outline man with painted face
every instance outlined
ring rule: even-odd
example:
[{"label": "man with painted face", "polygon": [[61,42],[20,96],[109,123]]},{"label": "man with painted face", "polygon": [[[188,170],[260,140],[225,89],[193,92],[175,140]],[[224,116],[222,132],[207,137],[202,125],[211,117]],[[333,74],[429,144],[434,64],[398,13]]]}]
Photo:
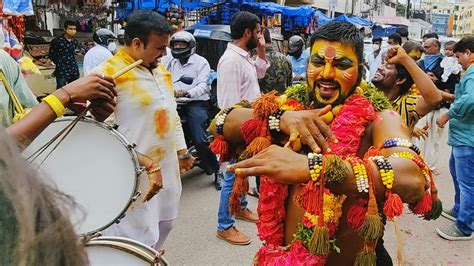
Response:
[{"label": "man with painted face", "polygon": [[[264,77],[267,69],[270,65],[266,57],[265,50],[265,43],[264,38],[261,33],[260,20],[256,15],[246,11],[242,11],[235,14],[231,21],[230,28],[233,41],[227,45],[227,49],[219,60],[217,71],[218,75],[217,84],[217,94],[218,106],[222,109],[230,107],[244,100],[253,101],[260,96],[260,91],[258,79]],[[232,189],[235,177],[233,173],[226,171],[223,178],[218,214],[217,237],[235,245],[247,245],[251,243],[251,239],[244,234],[238,231],[235,227],[235,218],[242,219],[247,221],[254,222],[258,219],[257,215],[247,208],[247,203],[246,196],[243,197],[240,212],[235,216],[231,215],[229,211],[229,199]],[[249,56],[249,51],[257,47],[257,56],[255,61]]]},{"label": "man with painted face", "polygon": [[[186,124],[184,125],[185,135],[190,137],[196,149],[201,162],[200,167],[209,175],[214,174],[214,182],[216,189],[220,190],[221,186],[222,173],[216,157],[209,148],[209,144],[206,131],[207,127],[209,99],[210,99],[210,87],[207,83],[210,72],[210,67],[208,61],[203,57],[195,53],[196,47],[196,41],[193,35],[186,31],[179,31],[172,35],[170,43],[171,53],[173,58],[168,64],[168,70],[172,75],[174,89],[177,102],[180,107],[179,112],[180,117],[186,119]],[[180,80],[184,77],[191,78],[191,83],[186,83]]]},{"label": "man with painted face", "polygon": [[[395,139],[410,139],[409,132],[398,114],[380,107],[376,117],[354,133],[350,133],[353,123],[366,116],[357,113],[364,105],[347,112],[356,98],[362,99],[357,88],[361,80],[363,65],[363,37],[354,25],[342,22],[330,22],[319,28],[311,38],[311,54],[307,70],[307,87],[312,103],[307,106],[308,110],[294,111],[284,111],[280,116],[278,130],[289,140],[286,146],[295,148],[300,140],[304,145],[302,150],[306,152],[312,150],[312,154],[301,154],[290,149],[274,145],[269,146],[251,158],[229,166],[227,170],[235,172],[238,176],[265,175],[262,185],[258,210],[269,215],[260,221],[260,225],[275,221],[266,231],[259,231],[259,236],[277,246],[296,245],[287,250],[280,247],[264,246],[257,255],[256,260],[279,257],[275,261],[295,260],[295,265],[302,262],[297,260],[303,255],[316,265],[327,258],[316,255],[321,248],[327,247],[329,241],[324,240],[320,243],[307,238],[307,234],[323,235],[319,228],[307,228],[309,222],[312,218],[292,199],[299,193],[307,189],[306,182],[315,182],[316,157],[324,155],[322,160],[327,162],[329,153],[341,154],[341,147],[350,148],[353,153],[348,156],[363,158],[370,147],[382,147],[386,141],[398,143]],[[368,194],[360,193],[355,178],[359,170],[353,170],[345,155],[341,161],[344,166],[322,166],[318,171],[325,171],[326,178],[330,176],[328,167],[334,170],[344,168],[342,181],[329,184],[317,183],[339,195],[343,193],[346,197],[343,203],[338,227],[335,232],[335,244],[342,252],[332,252],[327,259],[328,265],[352,265],[356,261],[357,253],[369,245],[370,259],[364,264],[359,260],[360,265],[375,265],[374,242],[369,243],[363,239],[353,227],[349,226],[348,213],[349,208]],[[425,182],[421,169],[415,164],[406,158],[392,158],[402,152],[410,157],[413,151],[400,145],[383,147],[376,151],[383,157],[378,157],[395,172],[396,181],[391,188],[405,202],[417,202],[422,198]],[[251,119],[255,110],[243,108],[235,108],[228,111],[223,124],[221,119],[218,126],[221,134],[230,143],[237,145],[245,142],[240,130],[243,123]],[[272,209],[270,214],[263,206],[283,192],[271,190],[264,198],[264,184],[271,185],[270,179],[289,185],[286,200],[273,208],[284,206],[284,215],[280,215],[278,210]],[[378,203],[383,203],[385,191],[390,188],[383,186],[377,165],[367,155],[366,168],[371,174]],[[411,59],[397,49],[389,51],[388,63],[399,64]],[[329,111],[336,113],[336,118],[327,124],[319,117]],[[387,262],[387,257],[380,253],[377,263]],[[299,198],[298,202],[307,202],[312,198]],[[272,220],[273,216],[283,217],[281,221]],[[302,220],[303,215],[307,218],[306,222],[298,224]],[[324,196],[324,208],[326,208],[326,196]],[[280,231],[283,236],[274,236]],[[326,221],[326,212],[324,212],[324,224]],[[417,67],[409,63],[407,67]],[[308,229],[302,233],[301,227]],[[269,126],[275,128],[273,121]],[[375,197],[368,201],[374,203]],[[338,127],[347,128],[341,131]],[[299,239],[306,238],[303,243]],[[273,198],[269,196],[273,192]],[[314,249],[308,249],[311,245]]]},{"label": "man with painted face", "polygon": [[135,150],[140,153],[152,159],[150,163],[145,163],[146,173],[140,174],[140,191],[146,191],[150,188],[156,188],[159,192],[153,198],[147,198],[143,195],[134,203],[120,223],[112,226],[105,230],[104,234],[132,238],[156,249],[160,250],[169,234],[177,217],[182,188],[180,174],[193,166],[194,158],[188,154],[179,116],[177,114],[171,75],[160,62],[160,58],[165,55],[171,32],[171,27],[163,16],[155,12],[147,10],[139,10],[133,12],[128,18],[124,36],[125,44],[117,53],[94,70],[111,76],[118,71],[141,59],[142,64],[132,69],[115,80],[117,92],[117,104],[115,112],[115,121],[118,125],[118,130],[131,142],[136,144]]},{"label": "man with painted face", "polygon": [[116,38],[112,31],[104,28],[100,28],[95,31],[93,35],[93,38],[95,46],[86,53],[84,59],[84,74],[87,75],[96,67],[105,61],[113,56],[112,52],[115,52],[117,48]]},{"label": "man with painted face", "polygon": [[74,37],[76,34],[76,23],[72,21],[68,20],[64,24],[64,34],[55,38],[51,43],[49,51],[49,58],[53,61],[55,65],[55,69],[54,73],[56,77],[56,85],[58,89],[71,82],[79,78],[80,75],[78,66],[75,57],[75,51],[78,45],[78,41]]},{"label": "man with painted face", "polygon": [[304,82],[306,75],[306,70],[307,62],[309,55],[308,51],[305,49],[304,40],[301,36],[295,35],[290,37],[288,41],[288,53],[287,58],[290,62],[292,66],[293,76],[293,81],[300,82]]}]

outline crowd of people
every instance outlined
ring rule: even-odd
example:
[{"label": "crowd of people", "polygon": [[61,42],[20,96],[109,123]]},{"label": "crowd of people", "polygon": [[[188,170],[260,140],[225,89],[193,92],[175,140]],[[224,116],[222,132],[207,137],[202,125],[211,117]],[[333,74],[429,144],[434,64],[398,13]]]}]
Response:
[{"label": "crowd of people", "polygon": [[[403,203],[408,203],[413,213],[430,220],[442,215],[454,223],[436,230],[441,237],[450,240],[472,240],[474,212],[473,203],[474,140],[470,135],[474,127],[474,36],[441,45],[436,34],[426,34],[422,43],[409,40],[406,28],[388,37],[388,48],[382,49],[382,38],[373,38],[371,51],[364,55],[363,34],[350,23],[331,22],[321,26],[307,43],[300,35],[289,38],[287,57],[273,47],[270,29],[262,28],[258,15],[243,11],[236,13],[230,22],[231,40],[217,66],[217,104],[221,111],[210,124],[209,130],[216,138],[211,144],[208,136],[211,69],[207,60],[196,52],[197,43],[193,35],[185,31],[174,32],[164,17],[154,11],[135,11],[129,17],[123,33],[123,46],[117,50],[116,36],[108,29],[98,29],[94,34],[95,47],[86,54],[84,65],[86,76],[81,78],[74,58],[75,40],[75,23],[66,20],[64,34],[51,43],[50,57],[56,65],[57,90],[38,103],[25,81],[17,64],[8,54],[0,51],[0,67],[22,107],[33,109],[16,122],[12,99],[3,95],[0,99],[1,142],[0,163],[0,218],[5,221],[0,238],[0,264],[79,265],[88,261],[82,247],[73,240],[76,236],[63,208],[76,207],[63,194],[42,183],[38,175],[20,156],[20,152],[59,116],[76,103],[90,104],[90,114],[96,121],[118,124],[117,130],[136,145],[140,163],[146,170],[140,177],[142,188],[149,191],[135,202],[121,221],[107,228],[102,234],[131,238],[157,250],[162,248],[178,216],[182,188],[180,175],[193,167],[195,159],[188,151],[187,142],[195,146],[201,167],[207,175],[214,175],[215,188],[220,191],[216,237],[235,245],[249,245],[251,238],[235,228],[235,218],[256,223],[263,245],[256,257],[257,264],[265,265],[278,262],[322,264],[392,265],[392,260],[383,246],[383,225],[402,213]],[[448,144],[452,149],[449,167],[455,189],[453,209],[441,209],[435,184],[441,135],[449,120]],[[258,214],[247,207],[247,193],[259,197]],[[139,60],[143,63],[118,78],[111,78],[117,71]],[[256,176],[256,187],[249,187],[247,176]],[[344,253],[331,252],[332,239]]]}]

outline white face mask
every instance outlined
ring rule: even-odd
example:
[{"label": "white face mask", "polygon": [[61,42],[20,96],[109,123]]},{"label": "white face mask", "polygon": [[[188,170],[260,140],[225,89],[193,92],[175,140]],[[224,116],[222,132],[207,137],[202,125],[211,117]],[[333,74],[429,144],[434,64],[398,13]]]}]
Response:
[{"label": "white face mask", "polygon": [[117,45],[115,41],[111,42],[109,42],[107,48],[110,52],[115,52],[117,48]]},{"label": "white face mask", "polygon": [[380,49],[380,45],[376,44],[372,44],[372,47],[373,51],[376,51]]}]

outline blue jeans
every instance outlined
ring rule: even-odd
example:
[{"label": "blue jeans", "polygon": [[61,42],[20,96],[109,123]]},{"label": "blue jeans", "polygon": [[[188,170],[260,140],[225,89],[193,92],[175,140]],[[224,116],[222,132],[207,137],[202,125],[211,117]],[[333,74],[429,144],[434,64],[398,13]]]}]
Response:
[{"label": "blue jeans", "polygon": [[[229,201],[231,193],[233,188],[233,184],[235,179],[235,174],[226,170],[224,173],[224,178],[221,183],[221,187],[220,202],[218,212],[218,225],[217,229],[220,231],[224,231],[232,227],[235,223],[235,217],[230,214],[229,209]],[[245,195],[241,199],[242,209],[246,208],[248,203]]]},{"label": "blue jeans", "polygon": [[454,205],[453,212],[457,214],[456,225],[463,234],[468,236],[472,234],[474,227],[473,223],[474,219],[474,147],[464,146],[453,146],[449,164],[450,172],[452,176],[455,190]]},{"label": "blue jeans", "polygon": [[192,141],[192,145],[196,148],[198,157],[201,162],[201,166],[208,175],[218,172],[220,167],[216,157],[209,148],[209,144],[207,136],[207,128],[206,123],[208,119],[208,112],[207,114],[208,105],[208,101],[195,101],[184,104],[179,104],[179,116],[186,121],[183,125],[185,136],[189,148],[190,139]]}]

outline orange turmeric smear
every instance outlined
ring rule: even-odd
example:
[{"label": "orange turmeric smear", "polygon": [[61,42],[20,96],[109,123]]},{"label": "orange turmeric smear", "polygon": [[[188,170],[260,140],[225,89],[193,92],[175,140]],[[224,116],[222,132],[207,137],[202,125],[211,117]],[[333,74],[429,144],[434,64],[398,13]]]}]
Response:
[{"label": "orange turmeric smear", "polygon": [[164,138],[166,134],[169,130],[169,117],[168,113],[166,109],[161,108],[156,111],[155,112],[154,118],[155,122],[155,127],[156,133],[160,138]]}]

